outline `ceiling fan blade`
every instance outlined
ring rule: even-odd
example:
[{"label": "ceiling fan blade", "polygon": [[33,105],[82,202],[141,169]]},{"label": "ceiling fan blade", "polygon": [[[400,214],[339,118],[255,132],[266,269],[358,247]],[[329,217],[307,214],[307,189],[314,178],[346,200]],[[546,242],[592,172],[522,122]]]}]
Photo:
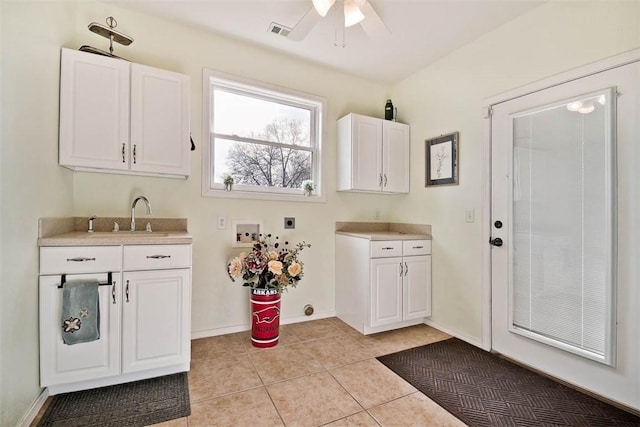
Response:
[{"label": "ceiling fan blade", "polygon": [[379,16],[368,1],[359,7],[365,18],[360,23],[360,24],[365,32],[371,39],[378,40],[389,37],[391,33]]},{"label": "ceiling fan blade", "polygon": [[308,34],[311,30],[322,18],[315,9],[314,7],[311,7],[308,12],[304,15],[291,31],[288,35],[287,38],[297,41],[303,40]]}]

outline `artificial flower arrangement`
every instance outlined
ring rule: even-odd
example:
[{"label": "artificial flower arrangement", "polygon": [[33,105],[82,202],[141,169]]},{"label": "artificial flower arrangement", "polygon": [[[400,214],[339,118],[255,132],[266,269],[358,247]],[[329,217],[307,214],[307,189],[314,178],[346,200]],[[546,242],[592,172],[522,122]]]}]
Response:
[{"label": "artificial flower arrangement", "polygon": [[275,289],[279,293],[291,286],[295,287],[303,276],[303,263],[297,259],[299,254],[304,248],[311,248],[310,244],[303,242],[290,246],[288,241],[280,244],[278,236],[260,234],[259,238],[249,253],[242,253],[228,262],[228,273],[232,281],[243,280],[243,286],[248,286],[254,289]]}]

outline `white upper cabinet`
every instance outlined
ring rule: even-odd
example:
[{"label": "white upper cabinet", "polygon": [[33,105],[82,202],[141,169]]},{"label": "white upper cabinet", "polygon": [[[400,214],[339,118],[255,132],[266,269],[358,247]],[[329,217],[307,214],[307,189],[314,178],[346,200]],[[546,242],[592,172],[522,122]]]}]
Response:
[{"label": "white upper cabinet", "polygon": [[129,170],[129,70],[130,64],[124,61],[62,48],[61,60],[59,154],[59,163],[72,169],[79,167],[119,170]]},{"label": "white upper cabinet", "polygon": [[60,123],[60,165],[76,170],[82,170],[143,175],[184,177],[189,176],[189,77],[181,74],[132,63],[127,61],[63,48],[61,58]]},{"label": "white upper cabinet", "polygon": [[391,121],[383,120],[382,132],[383,136],[383,157],[384,161],[382,170],[384,179],[383,184],[383,191],[398,193],[409,193],[409,185],[410,134],[408,125]]},{"label": "white upper cabinet", "polygon": [[338,190],[343,191],[402,193],[409,193],[409,158],[410,134],[408,125],[352,113],[338,120],[338,145],[337,152]]},{"label": "white upper cabinet", "polygon": [[189,133],[188,94],[189,81],[187,76],[180,74],[137,64],[131,64],[131,147],[132,171],[173,174],[189,176],[189,154],[190,150]]}]

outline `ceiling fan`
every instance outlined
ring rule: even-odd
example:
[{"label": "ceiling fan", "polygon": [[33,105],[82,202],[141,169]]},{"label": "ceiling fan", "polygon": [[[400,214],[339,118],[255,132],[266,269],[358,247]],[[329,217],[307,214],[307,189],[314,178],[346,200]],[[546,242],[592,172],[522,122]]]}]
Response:
[{"label": "ceiling fan", "polygon": [[[359,24],[370,38],[375,39],[379,39],[390,35],[390,31],[373,8],[368,0],[341,0],[343,7],[344,27],[348,27]],[[334,5],[337,0],[312,0],[313,5],[306,14],[302,17],[289,34],[288,38],[298,41],[303,40],[316,24],[320,22]]]}]

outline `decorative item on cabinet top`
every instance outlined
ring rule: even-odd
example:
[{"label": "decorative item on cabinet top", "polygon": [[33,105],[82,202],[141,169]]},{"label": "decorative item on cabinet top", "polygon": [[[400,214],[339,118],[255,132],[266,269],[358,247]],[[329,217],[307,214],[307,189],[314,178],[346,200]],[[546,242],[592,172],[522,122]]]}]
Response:
[{"label": "decorative item on cabinet top", "polygon": [[94,22],[90,23],[87,29],[99,35],[109,39],[109,52],[106,52],[100,49],[86,45],[81,46],[79,50],[90,53],[111,57],[123,59],[113,54],[113,43],[114,41],[125,46],[129,45],[133,42],[133,38],[125,34],[119,32],[115,30],[118,24],[114,17],[110,16],[106,18],[107,26]]}]

